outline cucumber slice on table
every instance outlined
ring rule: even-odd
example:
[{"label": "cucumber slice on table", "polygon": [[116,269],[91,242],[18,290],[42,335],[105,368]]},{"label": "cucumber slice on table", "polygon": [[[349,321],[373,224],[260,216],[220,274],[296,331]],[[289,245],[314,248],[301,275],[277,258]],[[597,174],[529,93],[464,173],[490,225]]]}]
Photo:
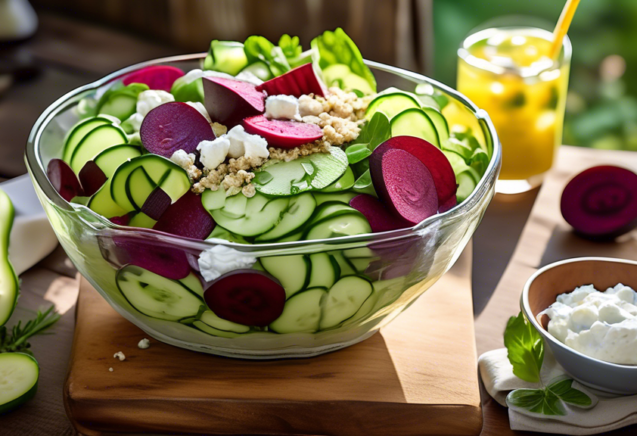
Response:
[{"label": "cucumber slice on table", "polygon": [[344,174],[336,181],[327,187],[322,189],[321,192],[328,193],[339,192],[347,190],[353,187],[355,183],[355,177],[351,167],[348,166]]},{"label": "cucumber slice on table", "polygon": [[77,145],[74,150],[70,160],[70,166],[77,175],[80,172],[86,163],[94,158],[103,151],[111,147],[127,143],[128,139],[125,133],[120,127],[112,125],[101,125],[92,130],[86,135],[81,140]]},{"label": "cucumber slice on table", "polygon": [[140,148],[128,145],[119,145],[117,146],[111,147],[103,151],[93,159],[94,163],[103,171],[107,178],[110,178],[121,164],[136,157],[141,156]]},{"label": "cucumber slice on table", "polygon": [[279,198],[271,199],[257,193],[256,195],[248,199],[241,193],[226,199],[224,207],[210,212],[216,223],[231,232],[243,236],[257,236],[270,230],[279,222],[281,215],[289,204],[289,198]]},{"label": "cucumber slice on table", "polygon": [[308,287],[311,288],[323,288],[328,289],[340,278],[340,266],[333,256],[326,253],[314,253],[309,256],[311,264],[311,272]]},{"label": "cucumber slice on table", "polygon": [[66,163],[70,164],[73,153],[80,141],[91,131],[97,127],[103,125],[112,125],[113,121],[105,117],[100,117],[98,116],[82,120],[72,127],[65,137],[64,144],[63,159]]},{"label": "cucumber slice on table", "polygon": [[255,241],[259,242],[268,241],[280,239],[295,232],[297,230],[310,219],[316,207],[316,202],[311,193],[305,193],[290,198],[288,206],[282,213],[279,223],[271,230],[257,237]]},{"label": "cucumber slice on table", "polygon": [[119,270],[116,277],[116,282],[120,291],[130,304],[141,313],[154,318],[172,321],[176,321],[180,319],[197,315],[202,304],[202,300],[194,293],[180,282],[165,278],[142,268],[132,265],[127,265]]},{"label": "cucumber slice on table", "polygon": [[[9,260],[9,247],[10,235],[15,216],[13,204],[8,196],[4,191],[0,190],[0,326],[4,325],[12,315],[16,304],[19,292],[19,282],[14,270]],[[0,399],[2,390],[0,388]]]},{"label": "cucumber slice on table", "polygon": [[392,137],[399,136],[413,136],[423,139],[440,148],[440,141],[434,124],[427,114],[421,108],[412,108],[404,111],[395,116],[391,121],[391,133]]},{"label": "cucumber slice on table", "polygon": [[39,367],[37,361],[29,355],[22,353],[0,353],[0,415],[11,411],[18,407],[30,399],[36,394],[39,374]]},{"label": "cucumber slice on table", "polygon": [[258,191],[264,195],[277,196],[289,196],[299,194],[306,191],[312,191],[324,189],[339,179],[348,170],[348,161],[345,152],[338,147],[332,147],[329,153],[317,153],[288,162],[282,161],[275,161],[269,165],[265,165],[257,172],[253,183]]},{"label": "cucumber slice on table", "polygon": [[331,287],[326,298],[322,302],[322,315],[320,323],[320,329],[325,329],[334,327],[355,315],[365,301],[369,298],[373,291],[371,283],[364,279],[354,276],[350,276],[341,279]]},{"label": "cucumber slice on table", "polygon": [[136,191],[134,186],[129,187],[127,183],[132,172],[141,166],[146,173],[155,184],[160,187],[166,192],[173,202],[177,200],[190,189],[190,182],[187,173],[180,167],[173,162],[161,156],[150,154],[146,154],[141,156],[134,158],[120,165],[112,176],[110,190],[113,200],[123,209],[127,212],[136,210],[134,205],[129,198],[128,192]]},{"label": "cucumber slice on table", "polygon": [[290,255],[286,256],[260,257],[261,264],[265,270],[279,281],[285,290],[286,294],[286,298],[289,298],[303,289],[307,287],[310,278],[311,264],[309,259],[303,255]]},{"label": "cucumber slice on table", "polygon": [[96,213],[108,219],[125,215],[128,212],[116,203],[111,196],[111,179],[109,179],[90,199],[87,204],[87,207]]},{"label": "cucumber slice on table", "polygon": [[349,205],[350,200],[359,194],[355,192],[348,191],[348,192],[325,193],[319,192],[314,192],[312,193],[317,203],[317,206],[330,202],[339,202],[344,204]]},{"label": "cucumber slice on table", "polygon": [[366,112],[365,119],[370,120],[377,111],[383,112],[391,120],[396,115],[410,108],[420,108],[421,106],[417,100],[410,95],[403,92],[396,92],[394,93],[382,94],[378,96],[370,103]]},{"label": "cucumber slice on table", "polygon": [[321,317],[321,303],[327,294],[326,290],[320,289],[310,289],[294,296],[287,301],[280,317],[270,324],[269,328],[274,331],[280,333],[312,333],[318,330]]}]

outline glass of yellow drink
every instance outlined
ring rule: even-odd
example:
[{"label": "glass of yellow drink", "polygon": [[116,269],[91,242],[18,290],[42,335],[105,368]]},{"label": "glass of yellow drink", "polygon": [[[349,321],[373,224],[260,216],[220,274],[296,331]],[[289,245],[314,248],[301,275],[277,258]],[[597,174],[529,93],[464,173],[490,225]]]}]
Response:
[{"label": "glass of yellow drink", "polygon": [[550,59],[548,55],[552,39],[552,32],[538,28],[526,27],[494,27],[478,31],[465,39],[458,52],[459,62],[457,85],[459,91],[464,94],[479,107],[487,111],[493,121],[502,144],[503,158],[501,171],[496,190],[503,193],[518,193],[530,190],[542,183],[545,173],[552,167],[557,148],[561,144],[571,55],[571,45],[567,36],[564,41],[562,50],[557,59]]}]

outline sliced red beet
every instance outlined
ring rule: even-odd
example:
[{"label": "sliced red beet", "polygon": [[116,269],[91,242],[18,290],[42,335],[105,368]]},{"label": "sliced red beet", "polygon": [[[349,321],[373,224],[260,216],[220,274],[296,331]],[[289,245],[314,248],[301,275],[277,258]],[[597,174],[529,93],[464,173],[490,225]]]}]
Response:
[{"label": "sliced red beet", "polygon": [[[102,240],[100,247],[102,253],[106,260],[121,266],[128,264],[135,265],[169,279],[177,280],[187,277],[191,270],[185,252],[180,249],[161,245],[154,241],[145,240],[131,236],[117,236],[112,238],[113,245],[107,244]],[[111,258],[115,255],[115,259]]]},{"label": "sliced red beet", "polygon": [[380,150],[379,153],[383,153],[386,148],[390,148],[404,150],[420,160],[427,168],[432,175],[437,191],[439,204],[448,207],[453,202],[452,208],[456,203],[450,199],[455,196],[457,189],[456,177],[449,161],[440,149],[423,139],[410,136],[397,136],[389,139],[379,146]]},{"label": "sliced red beet", "polygon": [[86,196],[91,196],[97,192],[104,184],[107,180],[107,176],[94,161],[88,161],[79,172],[79,180]]},{"label": "sliced red beet", "polygon": [[114,224],[124,226],[128,225],[131,219],[130,214],[126,214],[118,217],[114,217],[110,218],[110,221]]},{"label": "sliced red beet", "polygon": [[269,80],[256,87],[257,91],[264,91],[269,95],[290,95],[298,98],[302,95],[314,94],[325,98],[327,94],[327,89],[324,84],[317,75],[315,71],[312,63],[308,63],[293,69],[282,75]]},{"label": "sliced red beet", "polygon": [[128,85],[132,83],[142,83],[148,85],[149,88],[153,90],[162,90],[170,93],[170,91],[174,82],[180,77],[184,76],[184,72],[180,69],[172,66],[149,66],[129,74],[122,79],[123,85]]},{"label": "sliced red beet", "polygon": [[360,194],[350,200],[349,205],[363,214],[368,221],[374,233],[387,231],[410,227],[412,225],[402,218],[391,213],[376,197],[366,194]]},{"label": "sliced red beet", "polygon": [[201,197],[189,191],[167,209],[162,215],[153,228],[156,230],[180,236],[202,240],[209,236],[216,225],[210,214],[202,205]]},{"label": "sliced red beet", "polygon": [[75,197],[84,195],[82,187],[77,177],[71,168],[62,159],[52,159],[49,163],[47,169],[47,175],[51,183],[63,199],[69,202]]},{"label": "sliced red beet", "polygon": [[256,89],[255,85],[246,82],[235,80],[216,77],[204,77],[203,80],[205,106],[212,120],[228,126],[230,128],[240,123],[242,119],[263,113],[265,109],[265,93]]},{"label": "sliced red beet", "polygon": [[321,128],[317,125],[293,121],[275,120],[271,120],[262,115],[244,119],[242,123],[247,133],[261,136],[267,140],[269,146],[285,148],[293,148],[305,144],[310,143],[322,138],[323,132]]},{"label": "sliced red beet", "polygon": [[171,205],[172,201],[168,194],[164,190],[159,187],[156,187],[147,198],[144,203],[141,209],[141,212],[144,213],[154,220],[159,220],[166,211]]},{"label": "sliced red beet", "polygon": [[439,213],[443,213],[451,209],[457,205],[457,198],[455,194],[453,196],[448,199],[442,204],[439,207]]},{"label": "sliced red beet", "polygon": [[140,130],[140,136],[142,144],[149,152],[169,158],[178,150],[183,150],[187,153],[193,153],[200,142],[206,140],[214,140],[215,136],[209,123],[201,113],[186,103],[178,102],[169,102],[161,105],[150,111],[143,120]]},{"label": "sliced red beet", "polygon": [[637,227],[637,175],[629,170],[614,166],[598,166],[586,170],[573,178],[564,189],[561,199],[561,211],[564,218],[576,231],[584,236],[595,239],[612,239],[628,232]]},{"label": "sliced red beet", "polygon": [[408,152],[403,150],[379,146],[370,157],[370,168],[373,184],[380,198],[387,207],[412,225],[415,225],[438,212],[438,198],[435,184],[432,175],[424,164],[418,159]]},{"label": "sliced red beet", "polygon": [[280,282],[268,274],[257,270],[244,269],[230,272],[216,279],[204,293],[204,298],[209,308],[219,317],[243,325],[265,327],[277,319],[283,311],[286,297],[285,291]]}]

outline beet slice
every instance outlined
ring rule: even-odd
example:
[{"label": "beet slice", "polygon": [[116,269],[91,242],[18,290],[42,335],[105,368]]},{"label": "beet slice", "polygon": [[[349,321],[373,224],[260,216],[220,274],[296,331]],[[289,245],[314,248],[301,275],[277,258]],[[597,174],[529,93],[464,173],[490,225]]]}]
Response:
[{"label": "beet slice", "polygon": [[122,84],[127,85],[134,83],[142,83],[147,85],[152,90],[162,90],[170,93],[173,83],[180,77],[184,76],[184,72],[179,68],[171,66],[149,66],[129,74],[122,79]]},{"label": "beet slice", "polygon": [[230,271],[216,279],[204,293],[204,298],[209,308],[219,317],[243,325],[265,327],[274,321],[282,314],[286,297],[285,291],[280,282],[268,274],[260,271],[248,269]]},{"label": "beet slice", "polygon": [[298,98],[302,95],[314,94],[325,98],[327,94],[327,88],[315,72],[314,67],[312,63],[307,63],[292,70],[282,75],[269,80],[256,87],[257,91],[264,91],[269,95],[290,95]]},{"label": "beet slice", "polygon": [[439,207],[439,213],[443,213],[451,209],[457,205],[457,198],[455,194],[454,194],[442,204]]},{"label": "beet slice", "polygon": [[586,170],[573,178],[564,189],[561,199],[561,212],[565,220],[581,235],[594,239],[609,240],[633,230],[637,227],[637,175],[631,171],[620,167],[612,166],[598,166]]},{"label": "beet slice", "polygon": [[445,207],[453,207],[456,203],[450,199],[455,196],[457,189],[457,184],[455,174],[449,161],[442,151],[434,145],[423,139],[410,136],[397,136],[389,139],[379,146],[380,150],[379,153],[383,153],[386,148],[390,148],[404,150],[420,160],[427,168],[432,175],[437,191],[439,204]]},{"label": "beet slice", "polygon": [[244,119],[242,123],[247,133],[261,136],[267,140],[269,146],[285,148],[293,148],[305,144],[310,143],[322,138],[323,132],[321,128],[317,125],[293,121],[277,120],[271,120],[262,115]]},{"label": "beet slice", "polygon": [[202,240],[208,237],[214,228],[215,223],[210,214],[202,205],[201,197],[189,191],[167,209],[162,215],[153,228],[156,230],[180,236]]},{"label": "beet slice", "polygon": [[370,157],[370,168],[373,184],[380,198],[389,209],[412,225],[415,225],[438,212],[438,198],[435,184],[432,175],[424,164],[418,159],[408,152],[400,149],[394,149],[390,147],[377,147]]},{"label": "beet slice", "polygon": [[172,204],[172,200],[164,190],[157,186],[146,199],[141,209],[141,212],[144,213],[154,220],[159,220],[161,217]]},{"label": "beet slice", "polygon": [[180,249],[161,245],[156,241],[150,241],[131,236],[117,236],[112,238],[113,246],[104,246],[104,240],[100,248],[107,261],[113,262],[112,255],[115,256],[117,264],[121,266],[128,264],[135,265],[169,279],[178,280],[184,278],[189,275],[191,270],[185,252]]},{"label": "beet slice", "polygon": [[409,227],[412,225],[402,218],[391,213],[376,197],[366,194],[360,194],[350,200],[349,205],[363,214],[368,221],[373,233],[388,231]]},{"label": "beet slice", "polygon": [[52,159],[49,163],[47,169],[47,175],[51,183],[62,198],[69,202],[75,197],[84,195],[84,192],[80,183],[76,175],[67,163],[60,159]]},{"label": "beet slice", "polygon": [[230,128],[240,123],[242,119],[263,113],[265,109],[265,93],[256,89],[255,85],[246,82],[230,79],[215,77],[203,77],[204,97],[205,106],[212,120],[225,125]]},{"label": "beet slice", "polygon": [[107,176],[94,161],[88,161],[82,168],[79,173],[79,180],[86,196],[91,196],[97,192],[104,184],[107,180]]},{"label": "beet slice", "polygon": [[124,226],[128,225],[131,219],[130,214],[126,214],[118,217],[114,217],[110,218],[110,221],[114,224]]},{"label": "beet slice", "polygon": [[196,109],[185,103],[179,102],[170,102],[161,105],[150,111],[143,120],[140,130],[140,136],[142,144],[149,152],[169,158],[178,150],[183,150],[187,153],[193,153],[200,142],[206,140],[214,140],[215,136],[210,125],[204,116]]}]

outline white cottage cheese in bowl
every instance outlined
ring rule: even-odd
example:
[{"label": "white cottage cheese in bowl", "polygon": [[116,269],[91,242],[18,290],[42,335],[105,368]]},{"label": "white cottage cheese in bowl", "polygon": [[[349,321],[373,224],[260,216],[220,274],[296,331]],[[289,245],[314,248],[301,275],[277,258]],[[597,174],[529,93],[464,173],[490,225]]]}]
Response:
[{"label": "white cottage cheese in bowl", "polygon": [[545,313],[550,319],[548,330],[551,335],[569,347],[588,356],[611,363],[637,365],[637,293],[631,288],[620,283],[604,292],[597,291],[593,285],[580,286],[572,292],[559,295],[556,302],[539,314],[538,319]]}]

